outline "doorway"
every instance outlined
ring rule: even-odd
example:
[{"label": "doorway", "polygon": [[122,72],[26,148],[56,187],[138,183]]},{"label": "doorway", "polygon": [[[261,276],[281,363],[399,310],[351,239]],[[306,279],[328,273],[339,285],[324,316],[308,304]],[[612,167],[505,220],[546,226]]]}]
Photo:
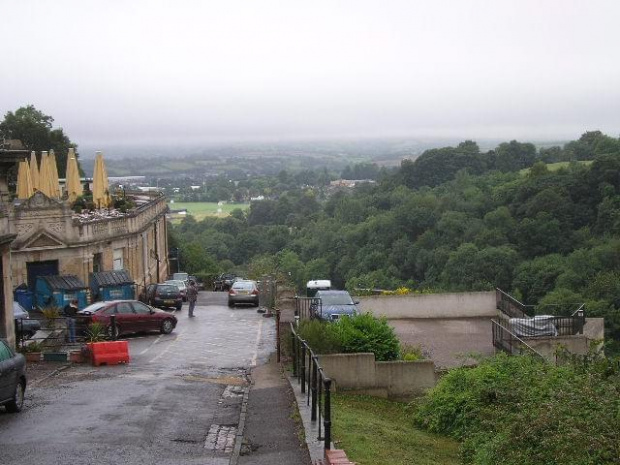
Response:
[{"label": "doorway", "polygon": [[50,260],[48,261],[31,262],[27,263],[27,274],[28,286],[29,290],[33,292],[35,291],[36,279],[38,276],[42,276],[59,275],[59,264],[58,260]]}]

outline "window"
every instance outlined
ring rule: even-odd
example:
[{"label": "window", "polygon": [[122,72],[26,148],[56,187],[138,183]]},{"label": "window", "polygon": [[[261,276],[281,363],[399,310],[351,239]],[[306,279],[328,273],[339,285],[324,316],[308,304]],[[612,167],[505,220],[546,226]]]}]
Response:
[{"label": "window", "polygon": [[123,257],[123,250],[124,249],[120,248],[118,249],[114,249],[113,252],[113,269],[116,270],[121,270],[124,268]]},{"label": "window", "polygon": [[133,305],[135,313],[140,314],[149,314],[150,312],[150,308],[142,303],[138,302],[133,302]]},{"label": "window", "polygon": [[124,303],[119,303],[117,306],[117,313],[122,314],[129,314],[133,313],[132,305],[126,302],[122,302]]},{"label": "window", "polygon": [[97,253],[93,254],[93,272],[98,272],[103,271],[103,263],[102,254],[100,253]]}]

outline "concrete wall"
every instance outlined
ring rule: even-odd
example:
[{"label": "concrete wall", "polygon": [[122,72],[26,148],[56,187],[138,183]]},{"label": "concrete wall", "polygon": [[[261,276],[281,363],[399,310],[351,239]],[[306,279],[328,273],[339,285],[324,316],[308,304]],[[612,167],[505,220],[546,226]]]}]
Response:
[{"label": "concrete wall", "polygon": [[369,312],[376,316],[384,316],[389,319],[432,318],[493,317],[497,316],[495,291],[485,292],[451,293],[419,295],[367,296],[356,297],[359,302],[359,307],[362,312]]},{"label": "concrete wall", "polygon": [[423,395],[425,391],[435,386],[436,380],[434,363],[428,360],[408,362],[403,361],[385,362],[376,362],[374,354],[370,353],[358,353],[356,354],[335,354],[319,356],[320,363],[326,373],[334,382],[337,390],[353,391],[359,393],[391,398],[410,398]]},{"label": "concrete wall", "polygon": [[585,355],[595,348],[591,346],[593,342],[602,341],[596,345],[598,349],[603,350],[602,342],[604,338],[604,318],[587,318],[584,327],[584,334],[572,336],[559,336],[551,338],[547,337],[533,338],[525,338],[525,342],[548,360],[554,363],[556,362],[556,353],[559,348],[563,348],[573,355]]}]

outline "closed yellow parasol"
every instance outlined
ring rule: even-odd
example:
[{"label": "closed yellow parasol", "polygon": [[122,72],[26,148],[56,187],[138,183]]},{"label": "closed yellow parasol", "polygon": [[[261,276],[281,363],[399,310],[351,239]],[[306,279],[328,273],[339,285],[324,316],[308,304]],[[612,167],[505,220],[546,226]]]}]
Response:
[{"label": "closed yellow parasol", "polygon": [[110,205],[109,188],[109,184],[103,156],[101,152],[96,152],[95,162],[93,176],[93,201],[97,208],[106,208]]},{"label": "closed yellow parasol", "polygon": [[67,159],[66,182],[66,189],[69,201],[74,202],[78,197],[82,195],[83,190],[79,174],[79,170],[74,148],[70,148],[68,154]]},{"label": "closed yellow parasol", "polygon": [[39,171],[37,158],[36,154],[33,150],[31,153],[30,164],[29,164],[31,179],[33,190],[39,190]]},{"label": "closed yellow parasol", "polygon": [[19,163],[18,171],[17,184],[17,197],[20,199],[28,199],[33,193],[33,188],[31,180],[29,165],[28,161],[24,160]]},{"label": "closed yellow parasol", "polygon": [[50,150],[48,157],[49,170],[50,174],[50,196],[59,199],[60,197],[60,189],[56,158],[55,155],[54,150]]},{"label": "closed yellow parasol", "polygon": [[52,196],[51,191],[51,175],[49,167],[48,152],[44,151],[42,153],[40,166],[39,177],[38,189],[47,196],[50,197]]}]

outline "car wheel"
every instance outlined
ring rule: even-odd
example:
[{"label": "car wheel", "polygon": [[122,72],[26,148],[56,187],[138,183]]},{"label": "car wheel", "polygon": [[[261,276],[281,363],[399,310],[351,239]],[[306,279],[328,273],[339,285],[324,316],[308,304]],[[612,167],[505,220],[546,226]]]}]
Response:
[{"label": "car wheel", "polygon": [[176,306],[176,310],[179,311],[181,311],[182,307],[182,304],[180,304]]},{"label": "car wheel", "polygon": [[12,400],[6,404],[6,408],[7,412],[14,413],[21,411],[24,403],[25,389],[26,385],[25,384],[25,380],[21,379],[16,387],[14,395]]},{"label": "car wheel", "polygon": [[165,319],[162,323],[160,331],[164,334],[168,334],[171,333],[174,328],[174,325],[171,319]]},{"label": "car wheel", "polygon": [[234,303],[232,301],[228,301],[228,307],[233,308],[234,308]]}]

